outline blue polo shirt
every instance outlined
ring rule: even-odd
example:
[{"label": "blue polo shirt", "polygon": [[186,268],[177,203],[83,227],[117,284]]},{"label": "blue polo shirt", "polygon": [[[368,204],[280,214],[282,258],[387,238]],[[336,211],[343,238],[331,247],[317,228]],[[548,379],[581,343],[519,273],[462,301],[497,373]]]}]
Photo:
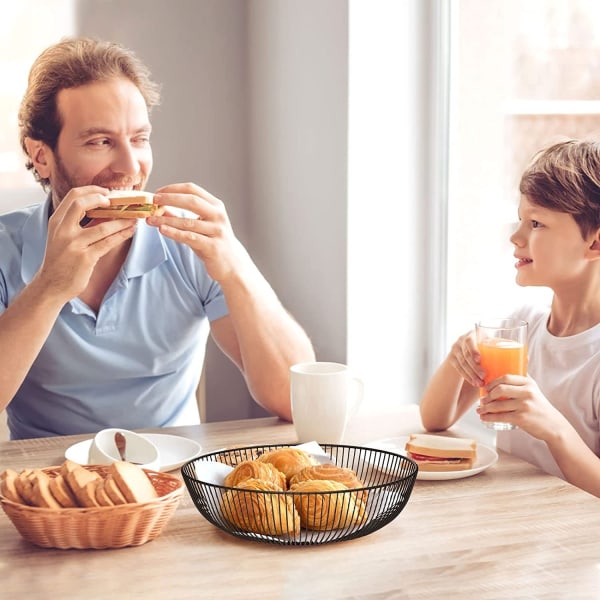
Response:
[{"label": "blue polo shirt", "polygon": [[[186,246],[165,238],[154,228],[139,221],[126,262],[104,298],[97,314],[76,297],[62,308],[49,336],[16,395],[7,408],[8,422],[12,439],[95,432],[103,428],[116,426],[130,429],[197,423],[199,419],[195,393],[202,367],[210,322],[228,314],[227,306],[220,286],[208,276],[203,262]],[[42,263],[46,246],[49,204],[48,200],[43,204],[0,215],[0,315],[32,279]]]}]

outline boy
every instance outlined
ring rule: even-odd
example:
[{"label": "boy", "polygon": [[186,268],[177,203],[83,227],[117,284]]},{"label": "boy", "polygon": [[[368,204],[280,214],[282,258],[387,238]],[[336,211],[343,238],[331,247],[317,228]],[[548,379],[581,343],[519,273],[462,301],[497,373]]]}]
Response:
[{"label": "boy", "polygon": [[[600,497],[600,425],[600,142],[569,140],[554,145],[538,153],[522,176],[520,184],[519,226],[510,239],[515,248],[517,283],[523,286],[547,286],[553,291],[551,307],[522,307],[510,316],[529,322],[528,346],[529,359],[527,376],[507,375],[490,382],[477,410],[482,421],[501,421],[517,425],[517,430],[498,432],[498,446],[595,495]],[[432,431],[444,430],[454,424],[478,399],[484,376],[472,330],[460,337],[454,344],[449,354],[432,378],[421,401],[421,415],[425,429]]]}]

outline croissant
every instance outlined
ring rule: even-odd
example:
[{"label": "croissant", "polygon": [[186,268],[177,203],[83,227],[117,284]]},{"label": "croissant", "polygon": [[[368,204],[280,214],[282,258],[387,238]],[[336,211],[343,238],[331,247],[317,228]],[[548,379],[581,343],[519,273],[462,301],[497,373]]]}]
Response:
[{"label": "croissant", "polygon": [[[364,487],[364,483],[360,480],[352,469],[348,468],[339,467],[333,464],[324,464],[304,468],[293,476],[290,481],[290,485],[303,481],[312,480],[325,480],[334,481],[344,484],[347,488],[354,489]],[[361,500],[366,500],[368,493],[366,489],[357,494]]]},{"label": "croissant", "polygon": [[[308,480],[293,484],[290,488],[290,492],[301,492],[294,495],[294,503],[300,515],[301,524],[308,529],[317,530],[327,530],[338,529],[362,523],[366,516],[365,503],[352,492],[344,493],[339,492],[349,489],[343,484],[335,481],[325,480]],[[308,492],[326,492],[324,493],[306,493]]]},{"label": "croissant", "polygon": [[240,463],[225,477],[224,484],[229,487],[237,487],[241,482],[252,478],[270,482],[276,485],[282,492],[287,488],[285,475],[272,464],[266,462],[252,461],[248,460]]},{"label": "croissant", "polygon": [[257,460],[272,464],[280,471],[284,473],[288,482],[294,475],[304,468],[318,464],[316,460],[311,457],[307,452],[299,449],[289,447],[285,447],[264,453]]},{"label": "croissant", "polygon": [[[222,511],[225,518],[234,526],[242,530],[267,535],[284,535],[297,536],[300,531],[300,519],[291,497],[287,495],[274,483],[251,478],[239,483],[236,488],[226,492],[222,499]],[[255,491],[276,492],[281,493],[254,493]]]}]

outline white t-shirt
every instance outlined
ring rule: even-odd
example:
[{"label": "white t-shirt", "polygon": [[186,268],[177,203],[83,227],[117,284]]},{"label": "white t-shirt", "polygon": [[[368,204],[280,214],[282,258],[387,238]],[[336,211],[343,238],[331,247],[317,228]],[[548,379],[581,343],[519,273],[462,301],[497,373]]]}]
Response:
[{"label": "white t-shirt", "polygon": [[[549,307],[537,307],[527,306],[518,310],[513,316],[528,322],[528,371],[546,397],[568,420],[596,455],[600,455],[600,324],[576,335],[565,337],[555,337],[547,331],[547,324],[550,313]],[[549,473],[564,478],[545,443],[518,429],[497,433],[497,447],[538,466]]]}]

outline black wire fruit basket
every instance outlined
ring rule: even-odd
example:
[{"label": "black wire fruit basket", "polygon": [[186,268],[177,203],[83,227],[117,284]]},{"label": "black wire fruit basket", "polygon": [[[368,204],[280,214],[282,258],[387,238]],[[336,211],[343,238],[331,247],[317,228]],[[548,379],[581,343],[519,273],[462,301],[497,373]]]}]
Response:
[{"label": "black wire fruit basket", "polygon": [[338,467],[351,469],[362,482],[362,487],[331,491],[311,491],[305,492],[264,489],[258,490],[226,486],[220,480],[202,476],[206,469],[234,467],[244,461],[253,461],[266,452],[287,447],[283,445],[252,446],[217,451],[203,455],[183,465],[181,471],[185,484],[198,511],[212,524],[235,537],[256,541],[284,545],[305,545],[322,544],[358,538],[369,534],[387,525],[401,513],[410,498],[418,470],[417,463],[405,457],[391,452],[356,446],[320,444],[329,461]]}]

